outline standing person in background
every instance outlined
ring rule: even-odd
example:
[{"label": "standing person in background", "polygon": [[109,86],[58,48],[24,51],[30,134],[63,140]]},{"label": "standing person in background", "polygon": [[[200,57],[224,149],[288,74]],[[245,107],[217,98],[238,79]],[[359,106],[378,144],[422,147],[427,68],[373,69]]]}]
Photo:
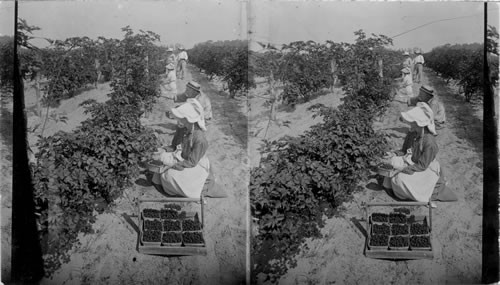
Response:
[{"label": "standing person in background", "polygon": [[173,99],[174,102],[177,101],[177,90],[176,79],[177,81],[174,63],[168,63],[166,67],[166,75],[165,84],[161,87],[167,91],[167,96],[169,99]]},{"label": "standing person in background", "polygon": [[415,64],[415,82],[417,83],[421,83],[422,76],[423,70],[424,58],[421,54],[421,52],[422,51],[418,50],[416,51],[417,55],[414,60]]},{"label": "standing person in background", "polygon": [[174,53],[172,52],[175,51],[171,48],[168,48],[167,51],[167,60],[166,64],[169,65],[169,64],[173,64],[175,68],[176,62],[176,58]]},{"label": "standing person in background", "polygon": [[334,57],[330,62],[330,70],[332,74],[332,82],[331,89],[333,92],[333,88],[336,86],[338,79],[338,64],[336,59]]},{"label": "standing person in background", "polygon": [[160,114],[158,120],[163,121],[169,117],[169,110],[176,104],[174,103],[177,99],[177,90],[175,69],[174,64],[171,63],[166,65],[166,73],[161,80],[160,89],[160,96],[157,100],[157,105],[159,113]]},{"label": "standing person in background", "polygon": [[413,61],[411,57],[410,56],[409,52],[405,51],[404,54],[405,58],[403,62],[403,68],[409,68],[411,73],[413,73]]},{"label": "standing person in background", "polygon": [[188,62],[188,57],[187,53],[184,48],[184,47],[180,46],[179,48],[181,51],[178,56],[178,62],[177,71],[181,80],[185,79],[184,78],[186,68],[187,60]]},{"label": "standing person in background", "polygon": [[413,97],[413,87],[412,89],[413,83],[410,68],[406,67],[401,70],[402,74],[402,81],[399,87],[396,91],[396,95],[394,99],[402,103],[407,103],[409,99]]},{"label": "standing person in background", "polygon": [[95,62],[95,64],[94,64],[97,76],[97,78],[95,82],[95,87],[97,87],[97,85],[102,79],[102,70],[100,62],[96,57]]}]

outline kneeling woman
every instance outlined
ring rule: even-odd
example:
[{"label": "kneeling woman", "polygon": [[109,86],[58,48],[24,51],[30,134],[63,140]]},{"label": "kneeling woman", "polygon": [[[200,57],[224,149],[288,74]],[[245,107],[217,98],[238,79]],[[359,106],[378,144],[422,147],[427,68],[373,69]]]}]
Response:
[{"label": "kneeling woman", "polygon": [[432,111],[428,105],[424,103],[418,103],[416,107],[406,112],[401,113],[404,120],[410,124],[412,131],[416,132],[416,135],[411,137],[405,155],[392,157],[391,162],[392,166],[400,172],[391,178],[385,178],[384,183],[384,187],[392,189],[396,197],[405,200],[410,200],[422,202],[428,202],[432,195],[436,184],[440,175],[440,166],[436,158],[438,152],[438,148],[435,137],[436,132],[433,120],[433,115]]},{"label": "kneeling woman", "polygon": [[203,108],[197,100],[188,98],[187,102],[180,106],[172,109],[172,113],[180,123],[184,125],[188,131],[184,133],[180,147],[176,152],[164,152],[159,154],[159,158],[164,164],[167,170],[162,172],[162,174],[155,174],[153,178],[153,183],[161,184],[167,195],[195,198],[199,198],[206,180],[209,174],[209,161],[206,154],[208,143],[204,133],[206,129],[203,117]]}]

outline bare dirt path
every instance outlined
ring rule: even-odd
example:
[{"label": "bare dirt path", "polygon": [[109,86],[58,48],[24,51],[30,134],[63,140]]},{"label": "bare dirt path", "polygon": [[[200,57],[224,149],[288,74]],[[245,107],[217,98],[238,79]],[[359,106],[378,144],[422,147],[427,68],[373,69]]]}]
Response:
[{"label": "bare dirt path", "polygon": [[[205,198],[205,238],[208,254],[203,256],[167,257],[140,254],[137,250],[138,231],[137,226],[137,202],[140,197],[163,197],[147,180],[144,172],[137,180],[134,186],[125,190],[122,196],[103,213],[98,215],[93,227],[94,233],[85,235],[79,234],[79,241],[70,252],[72,258],[54,273],[53,278],[44,278],[40,284],[243,284],[245,280],[245,256],[246,252],[248,163],[246,147],[247,119],[243,112],[246,102],[242,99],[228,100],[228,95],[220,92],[202,75],[195,71],[191,71],[184,81],[178,80],[179,91],[182,92],[187,81],[193,78],[200,82],[204,91],[211,99],[214,118],[208,125],[207,138],[209,142],[208,156],[215,174],[217,185],[227,193],[227,198]],[[50,135],[60,130],[71,131],[85,119],[82,108],[77,105],[87,99],[105,100],[110,90],[109,84],[102,84],[96,89],[86,91],[74,98],[62,102],[58,109],[51,109],[51,113],[68,115],[68,122],[48,121],[45,135]],[[149,126],[157,130],[164,140],[170,142],[176,124],[172,119],[165,122]],[[9,199],[4,193],[4,188],[10,191],[10,186],[2,181],[2,210],[7,209],[4,205]],[[28,108],[34,104],[32,97],[34,92],[27,90],[26,95]],[[5,152],[5,141],[1,140],[2,162],[9,151]],[[2,215],[2,230],[9,220],[6,215]],[[2,164],[2,180],[8,173],[4,168],[9,166]],[[8,241],[2,235],[2,253]],[[2,254],[2,261],[8,261],[9,255]],[[30,140],[32,144],[36,141],[32,136]],[[9,270],[4,263],[2,269]],[[35,116],[29,111],[29,117]]]},{"label": "bare dirt path", "polygon": [[[439,78],[427,71],[423,84],[429,84],[435,88],[445,105],[447,116],[447,127],[439,132],[437,139],[440,150],[437,158],[445,169],[449,185],[459,198],[459,202],[447,203],[437,202],[437,208],[433,209],[432,226],[432,239],[435,257],[431,260],[390,261],[366,258],[363,253],[366,233],[358,227],[366,224],[359,219],[364,219],[363,202],[394,201],[386,192],[376,185],[376,178],[363,182],[364,190],[355,193],[352,201],[343,205],[342,214],[326,221],[326,225],[322,230],[323,238],[309,240],[303,244],[303,250],[296,256],[297,266],[291,269],[279,280],[279,284],[410,284],[479,283],[481,275],[482,171],[482,152],[481,148],[482,130],[482,115],[478,108],[471,107]],[[394,102],[385,116],[378,122],[374,123],[375,128],[386,133],[392,146],[399,148],[402,144],[407,126],[398,121],[401,112],[409,108]],[[309,114],[295,114],[306,118]],[[415,85],[413,90],[417,91],[420,86]]]}]

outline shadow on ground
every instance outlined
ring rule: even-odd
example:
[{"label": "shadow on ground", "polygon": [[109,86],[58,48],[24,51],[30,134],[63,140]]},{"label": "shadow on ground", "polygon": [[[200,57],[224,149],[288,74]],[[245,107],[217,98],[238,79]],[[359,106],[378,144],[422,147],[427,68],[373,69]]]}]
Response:
[{"label": "shadow on ground", "polygon": [[216,121],[222,132],[226,135],[235,138],[237,142],[241,143],[244,149],[247,149],[248,139],[248,122],[247,117],[244,113],[240,112],[240,108],[238,105],[239,100],[229,98],[228,94],[214,89],[207,78],[199,73],[198,70],[192,68],[188,68],[192,75],[193,79],[203,86],[209,86],[207,89],[203,90],[209,97],[212,105],[212,114],[221,114],[221,115],[212,119]]},{"label": "shadow on ground", "polygon": [[469,142],[475,147],[475,150],[482,153],[483,149],[483,125],[482,120],[477,117],[474,112],[472,103],[465,102],[463,97],[457,94],[449,87],[443,84],[442,80],[436,77],[432,72],[427,72],[429,83],[437,91],[439,98],[442,102],[444,104],[447,118],[447,129],[450,129],[458,138],[467,140]]}]

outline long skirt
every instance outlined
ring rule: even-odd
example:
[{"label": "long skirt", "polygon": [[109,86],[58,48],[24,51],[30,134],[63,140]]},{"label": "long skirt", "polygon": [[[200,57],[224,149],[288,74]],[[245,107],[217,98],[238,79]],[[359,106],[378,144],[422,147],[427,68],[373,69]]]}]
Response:
[{"label": "long skirt", "polygon": [[160,96],[157,100],[157,109],[162,115],[166,113],[165,112],[169,111],[173,106],[173,100],[163,96]]},{"label": "long skirt", "polygon": [[415,77],[416,77],[415,81],[418,83],[420,83],[422,78],[423,70],[423,64],[416,64],[415,68],[416,70],[416,72]]},{"label": "long skirt", "polygon": [[202,91],[196,98],[200,103],[203,107],[204,111],[204,116],[205,120],[209,120],[212,119],[212,110],[210,98],[204,93]]},{"label": "long skirt", "polygon": [[409,200],[421,202],[428,202],[432,195],[435,187],[440,175],[440,166],[438,161],[434,160],[427,169],[421,172],[415,172],[412,174],[399,173],[391,178],[386,177],[384,180],[384,187],[392,189],[396,197],[403,200]]},{"label": "long skirt", "polygon": [[412,98],[413,96],[413,91],[412,86],[408,86],[398,89],[396,89],[396,96],[395,94],[394,100],[404,103],[407,103],[409,98]]},{"label": "long skirt", "polygon": [[200,198],[203,187],[208,176],[210,166],[208,158],[205,155],[194,168],[185,168],[181,171],[172,169],[169,169],[161,175],[155,173],[153,177],[153,182],[157,182],[159,175],[163,189],[168,195],[192,198]]},{"label": "long skirt", "polygon": [[175,99],[177,96],[177,85],[175,81],[174,81],[167,84],[162,84],[160,85],[161,91],[161,96],[170,99]]},{"label": "long skirt", "polygon": [[186,70],[186,60],[180,60],[178,63],[178,71],[179,77],[180,79],[184,79],[185,74]]}]

